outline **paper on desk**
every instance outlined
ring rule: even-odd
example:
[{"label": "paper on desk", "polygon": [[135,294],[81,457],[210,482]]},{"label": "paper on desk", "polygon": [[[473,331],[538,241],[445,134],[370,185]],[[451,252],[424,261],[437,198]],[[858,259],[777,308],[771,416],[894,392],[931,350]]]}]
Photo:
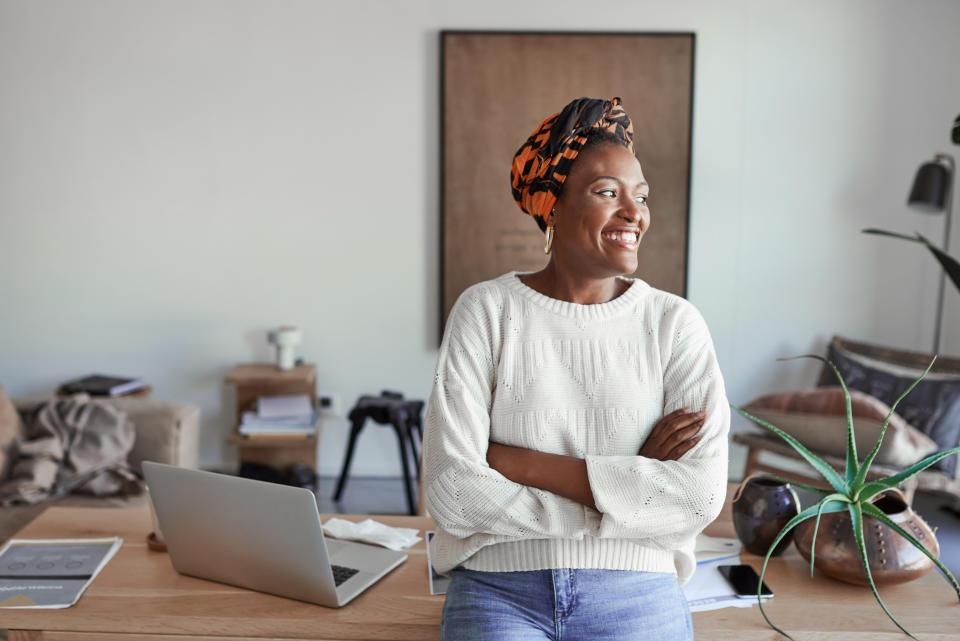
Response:
[{"label": "paper on desk", "polygon": [[735,538],[729,538],[711,537],[700,533],[696,538],[695,547],[695,555],[697,564],[725,559],[733,559],[738,558],[742,547],[741,542]]},{"label": "paper on desk", "polygon": [[351,540],[378,545],[394,550],[400,550],[413,545],[421,540],[416,529],[410,528],[391,527],[370,519],[357,523],[337,518],[330,518],[323,526],[324,533],[335,538]]},{"label": "paper on desk", "polygon": [[121,546],[123,541],[120,537],[97,539],[12,539],[0,552],[0,607],[20,609],[58,609],[72,606]]}]

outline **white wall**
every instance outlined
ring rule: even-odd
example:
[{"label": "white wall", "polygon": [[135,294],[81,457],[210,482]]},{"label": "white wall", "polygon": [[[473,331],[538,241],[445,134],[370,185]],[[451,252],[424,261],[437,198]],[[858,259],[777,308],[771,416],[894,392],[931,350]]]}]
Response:
[{"label": "white wall", "polygon": [[[763,392],[813,384],[816,364],[774,362],[777,357],[821,350],[832,333],[925,350],[932,335],[938,268],[920,247],[859,234],[868,225],[941,236],[941,219],[908,211],[904,203],[916,166],[949,145],[949,125],[959,112],[960,3],[872,1],[606,2],[603,11],[586,10],[581,2],[456,2],[86,1],[0,1],[0,381],[13,396],[44,394],[68,377],[96,370],[143,375],[154,384],[154,397],[195,402],[203,408],[202,465],[229,465],[236,454],[223,443],[232,426],[232,396],[221,377],[236,362],[271,359],[263,337],[267,327],[294,322],[306,331],[302,354],[319,366],[319,390],[337,392],[345,410],[359,394],[391,388],[425,399],[435,363],[438,304],[438,31],[443,28],[548,30],[693,31],[697,33],[689,295],[711,325],[732,402],[742,403]],[[388,430],[369,427],[361,440],[355,474],[399,474],[395,442]],[[327,422],[320,472],[337,473],[346,431],[343,419]],[[949,288],[944,351],[960,354],[960,298]]]}]

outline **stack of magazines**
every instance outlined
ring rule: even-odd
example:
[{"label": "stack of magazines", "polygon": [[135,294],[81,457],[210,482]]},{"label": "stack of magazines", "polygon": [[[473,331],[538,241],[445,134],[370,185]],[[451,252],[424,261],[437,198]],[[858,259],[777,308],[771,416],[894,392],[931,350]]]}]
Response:
[{"label": "stack of magazines", "polygon": [[308,395],[265,396],[258,398],[256,411],[243,412],[239,433],[248,436],[307,436],[314,435],[318,418]]}]

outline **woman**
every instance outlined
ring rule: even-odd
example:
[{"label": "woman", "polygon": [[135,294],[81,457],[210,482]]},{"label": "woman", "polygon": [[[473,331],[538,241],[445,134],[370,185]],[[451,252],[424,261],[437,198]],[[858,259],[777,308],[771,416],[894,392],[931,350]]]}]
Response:
[{"label": "woman", "polygon": [[710,336],[700,314],[686,300],[625,276],[636,271],[638,244],[650,225],[647,184],[633,150],[631,124],[617,97],[610,101],[580,98],[543,122],[516,154],[511,174],[514,199],[545,230],[549,263],[540,273],[510,273],[466,289],[450,312],[426,418],[424,463],[426,505],[439,527],[430,550],[436,571],[452,576],[443,612],[443,638],[447,641],[553,639],[693,639],[689,609],[679,586],[694,573],[694,537],[718,515],[725,495],[729,411]]}]

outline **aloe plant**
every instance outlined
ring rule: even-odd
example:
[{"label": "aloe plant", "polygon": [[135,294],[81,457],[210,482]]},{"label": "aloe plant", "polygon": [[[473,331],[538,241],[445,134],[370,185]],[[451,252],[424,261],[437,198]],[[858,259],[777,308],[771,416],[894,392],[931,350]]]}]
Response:
[{"label": "aloe plant", "polygon": [[[822,515],[847,510],[850,516],[855,539],[867,580],[880,607],[899,629],[912,638],[917,639],[900,624],[887,608],[879,594],[871,573],[864,536],[864,517],[869,516],[879,520],[898,533],[929,557],[950,583],[960,600],[960,585],[947,568],[912,535],[902,528],[872,503],[881,493],[900,484],[945,457],[960,451],[960,446],[936,453],[894,475],[869,482],[865,479],[870,467],[880,449],[887,426],[898,404],[929,372],[935,361],[935,356],[924,372],[894,403],[884,421],[875,445],[863,461],[859,460],[857,453],[850,395],[842,376],[832,362],[818,355],[803,355],[784,360],[811,358],[822,361],[831,367],[839,380],[845,397],[847,440],[845,468],[842,474],[801,444],[793,437],[772,425],[731,404],[732,408],[744,416],[781,437],[790,445],[822,476],[832,489],[820,488],[775,477],[779,480],[821,494],[819,502],[803,510],[783,527],[771,545],[765,557],[760,575],[761,583],[774,549],[791,530],[802,522],[816,517],[810,556],[810,572],[813,577],[817,533]],[[758,585],[758,601],[761,613],[768,624],[780,634],[792,640],[792,637],[774,624],[766,614]]]}]

